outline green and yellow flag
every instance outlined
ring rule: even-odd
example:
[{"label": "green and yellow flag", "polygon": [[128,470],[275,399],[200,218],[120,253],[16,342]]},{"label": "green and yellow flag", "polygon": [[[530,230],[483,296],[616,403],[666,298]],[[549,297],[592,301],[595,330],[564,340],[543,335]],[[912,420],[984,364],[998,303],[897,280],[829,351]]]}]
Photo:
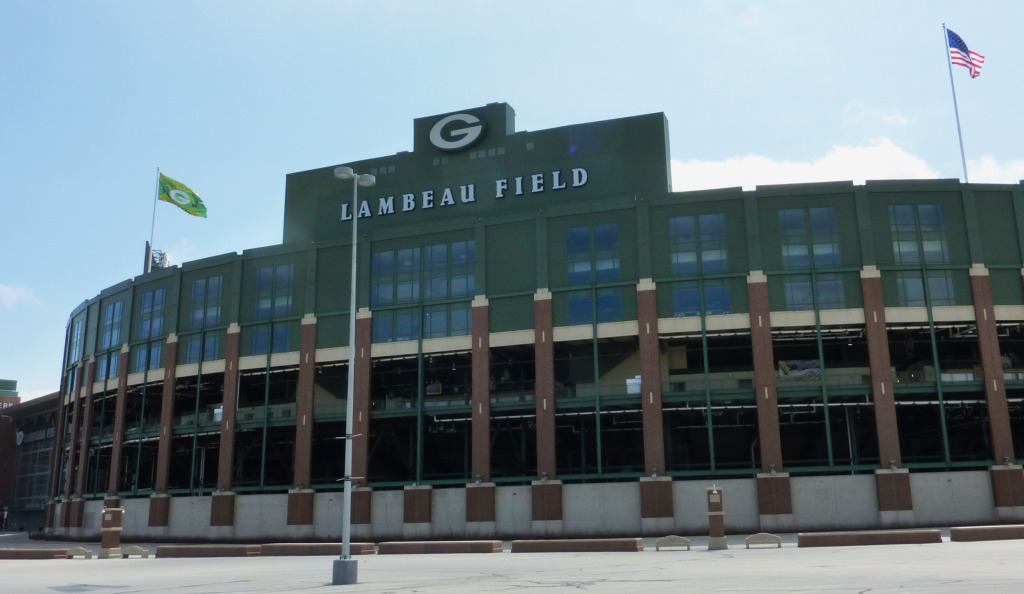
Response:
[{"label": "green and yellow flag", "polygon": [[160,200],[172,203],[191,215],[206,218],[207,212],[205,205],[199,196],[193,191],[182,183],[165,176],[161,172],[159,182],[159,189],[158,196]]}]

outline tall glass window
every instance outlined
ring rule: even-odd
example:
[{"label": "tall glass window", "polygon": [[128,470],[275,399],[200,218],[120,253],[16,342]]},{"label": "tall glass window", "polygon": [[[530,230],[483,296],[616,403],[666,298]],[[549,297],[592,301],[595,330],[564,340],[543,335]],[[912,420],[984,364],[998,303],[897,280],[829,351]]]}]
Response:
[{"label": "tall glass window", "polygon": [[[255,319],[260,320],[269,320],[290,315],[292,311],[293,301],[294,264],[284,264],[276,266],[256,269],[256,284]],[[272,324],[255,329],[252,335],[251,353],[255,355],[260,354],[287,352],[290,342],[290,328],[285,324]]]},{"label": "tall glass window", "polygon": [[889,213],[894,259],[894,263],[911,265],[923,263],[934,264],[949,264],[949,251],[943,207],[937,204],[921,204],[919,205],[889,205]]},{"label": "tall glass window", "polygon": [[140,313],[139,339],[146,339],[159,336],[163,333],[163,325],[166,289],[160,288],[143,294]]},{"label": "tall glass window", "polygon": [[[591,227],[577,227],[566,229],[566,245],[568,282],[572,285],[587,285],[616,281],[620,279],[619,229],[617,223],[596,225]],[[598,323],[622,321],[622,296],[619,287],[600,288],[592,295],[590,291],[575,291],[568,296],[569,320],[571,325],[593,323],[595,319],[594,312]]]},{"label": "tall glass window", "polygon": [[698,274],[702,272],[722,272],[727,270],[728,263],[724,213],[673,217],[669,221],[672,267],[673,275]]},{"label": "tall glass window", "polygon": [[[392,305],[434,302],[474,296],[475,292],[474,253],[474,242],[469,240],[374,252],[371,257],[370,303],[373,308],[385,308]],[[378,309],[373,312],[373,342],[385,342],[415,340],[419,338],[421,330],[424,338],[465,335],[471,333],[470,324],[469,303],[428,305],[420,308]]]},{"label": "tall glass window", "polygon": [[70,364],[76,362],[80,359],[82,350],[83,336],[84,320],[80,319],[73,322],[70,345],[70,359],[67,364]]},{"label": "tall glass window", "polygon": [[837,215],[834,207],[817,207],[802,209],[783,209],[778,211],[783,268],[838,267],[841,264]]},{"label": "tall glass window", "polygon": [[214,276],[208,278],[193,280],[191,290],[191,296],[190,329],[197,329],[219,325],[221,316],[221,303],[223,280],[223,276]]},{"label": "tall glass window", "polygon": [[106,350],[120,345],[120,330],[122,315],[123,302],[108,303],[104,308],[102,327],[101,346],[101,350]]}]

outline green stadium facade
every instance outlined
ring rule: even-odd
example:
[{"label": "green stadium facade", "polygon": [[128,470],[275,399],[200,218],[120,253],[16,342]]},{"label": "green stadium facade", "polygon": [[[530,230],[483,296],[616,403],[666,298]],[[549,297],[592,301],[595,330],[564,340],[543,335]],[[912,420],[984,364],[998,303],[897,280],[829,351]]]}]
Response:
[{"label": "green stadium facade", "polygon": [[[724,488],[727,529],[742,532],[988,523],[1024,520],[1024,474],[1016,456],[1024,450],[1024,185],[962,184],[956,180],[843,182],[671,192],[667,119],[654,114],[531,132],[516,131],[511,107],[491,105],[414,120],[414,150],[344,165],[377,178],[352,211],[353,182],[335,179],[334,166],[287,175],[283,243],[157,269],[106,289],[71,312],[68,324],[55,461],[46,521],[52,532],[71,537],[97,536],[103,505],[125,507],[125,539],[338,540],[341,530],[348,375],[354,373],[353,538],[357,540],[548,536],[701,534],[707,531],[706,487]],[[348,344],[352,214],[358,215],[356,344]]]}]

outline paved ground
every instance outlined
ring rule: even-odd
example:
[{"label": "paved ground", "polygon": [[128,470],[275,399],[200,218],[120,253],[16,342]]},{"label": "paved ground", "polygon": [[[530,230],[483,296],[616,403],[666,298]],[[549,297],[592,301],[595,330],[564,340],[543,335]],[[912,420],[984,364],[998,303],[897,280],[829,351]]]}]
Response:
[{"label": "paved ground", "polygon": [[[677,592],[681,590],[703,592],[962,592],[973,590],[980,592],[1024,592],[1024,541],[999,541],[972,543],[948,542],[948,536],[943,544],[821,548],[797,548],[794,535],[786,535],[783,548],[745,549],[742,537],[732,537],[727,551],[706,551],[705,539],[694,538],[694,550],[654,551],[653,540],[645,540],[645,551],[638,553],[559,554],[396,555],[359,557],[359,583],[351,586],[331,586],[333,557],[279,557],[196,559],[62,560],[28,561],[0,560],[0,593],[121,593],[144,592],[194,593],[249,592],[511,592],[536,589],[548,592]],[[79,544],[28,541],[24,534],[0,535],[0,547],[65,547]]]}]

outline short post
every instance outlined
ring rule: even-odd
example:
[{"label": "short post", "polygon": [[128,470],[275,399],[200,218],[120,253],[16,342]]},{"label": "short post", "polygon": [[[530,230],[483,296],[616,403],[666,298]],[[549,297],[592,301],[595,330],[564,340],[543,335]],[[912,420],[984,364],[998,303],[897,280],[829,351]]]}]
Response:
[{"label": "short post", "polygon": [[724,509],[723,492],[721,488],[714,486],[707,489],[707,497],[709,528],[708,550],[724,550],[728,548],[724,525]]},{"label": "short post", "polygon": [[101,528],[101,542],[98,558],[121,558],[121,546],[120,546],[122,527],[122,522],[124,507],[110,508],[104,507],[103,512]]}]

